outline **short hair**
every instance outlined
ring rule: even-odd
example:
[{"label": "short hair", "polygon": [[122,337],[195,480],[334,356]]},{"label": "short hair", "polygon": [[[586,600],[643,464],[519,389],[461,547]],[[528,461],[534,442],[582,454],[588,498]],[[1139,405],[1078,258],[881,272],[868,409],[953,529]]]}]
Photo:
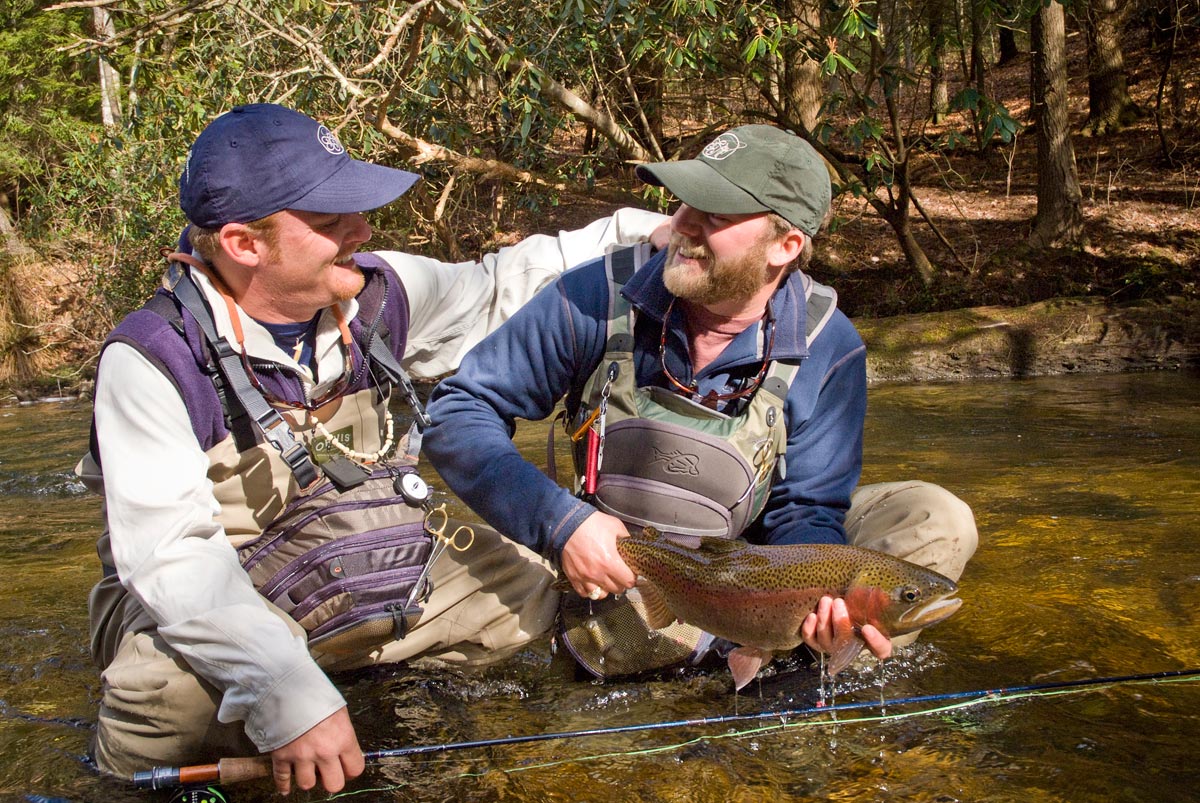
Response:
[{"label": "short hair", "polygon": [[[205,228],[191,223],[187,233],[188,239],[193,249],[205,262],[212,264],[215,256],[220,248],[220,229]],[[263,218],[243,224],[257,236],[266,242],[269,248],[274,249],[278,243],[278,215],[281,213],[277,212]]]}]

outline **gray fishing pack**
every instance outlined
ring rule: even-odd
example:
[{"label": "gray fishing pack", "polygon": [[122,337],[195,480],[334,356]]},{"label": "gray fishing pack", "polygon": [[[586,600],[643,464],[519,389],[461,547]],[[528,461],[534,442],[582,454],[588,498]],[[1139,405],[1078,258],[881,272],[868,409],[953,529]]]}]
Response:
[{"label": "gray fishing pack", "polygon": [[[605,257],[609,302],[606,353],[585,386],[580,408],[567,423],[568,431],[577,435],[603,404],[602,460],[596,469],[589,502],[635,529],[651,526],[666,534],[735,538],[745,532],[765,507],[773,482],[786,473],[787,426],[784,414],[788,390],[799,369],[798,364],[770,360],[761,383],[739,415],[725,415],[661,387],[637,388],[633,359],[635,311],[619,290],[652,254],[644,244],[614,251]],[[702,657],[712,639],[698,628],[678,622],[657,631],[649,627],[638,590],[596,602],[566,593],[561,606],[559,638],[582,666],[597,677],[610,677],[663,667]],[[811,343],[837,307],[835,291],[813,282],[807,300],[807,335]],[[583,493],[588,466],[587,441],[578,439],[573,450],[578,491]]]}]

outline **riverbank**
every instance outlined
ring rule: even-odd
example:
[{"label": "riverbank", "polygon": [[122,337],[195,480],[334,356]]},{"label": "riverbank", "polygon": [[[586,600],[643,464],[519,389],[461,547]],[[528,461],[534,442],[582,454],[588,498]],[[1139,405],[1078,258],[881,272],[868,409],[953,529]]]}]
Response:
[{"label": "riverbank", "polygon": [[1087,297],[1050,300],[1014,308],[989,306],[941,312],[854,321],[868,347],[868,376],[870,383],[939,381],[996,378],[1017,378],[1079,373],[1105,373],[1175,369],[1200,365],[1200,301],[1193,299],[1170,299],[1113,305]]},{"label": "riverbank", "polygon": [[[1170,299],[1113,305],[1097,298],[1079,297],[1044,301],[1020,307],[989,306],[882,318],[857,318],[853,320],[868,347],[868,381],[872,384],[950,381],[1163,370],[1200,366],[1200,301],[1193,299]],[[89,377],[63,381],[63,371],[0,389],[0,405],[29,404],[90,397],[93,383]]]}]

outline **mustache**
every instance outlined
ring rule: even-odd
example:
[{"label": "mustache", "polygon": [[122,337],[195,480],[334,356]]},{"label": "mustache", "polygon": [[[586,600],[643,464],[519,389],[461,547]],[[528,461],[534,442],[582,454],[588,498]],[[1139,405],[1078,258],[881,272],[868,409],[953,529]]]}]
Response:
[{"label": "mustache", "polygon": [[673,254],[678,253],[685,257],[692,259],[706,259],[711,257],[711,253],[707,246],[696,242],[684,235],[672,232],[669,239],[668,244],[669,251]]}]

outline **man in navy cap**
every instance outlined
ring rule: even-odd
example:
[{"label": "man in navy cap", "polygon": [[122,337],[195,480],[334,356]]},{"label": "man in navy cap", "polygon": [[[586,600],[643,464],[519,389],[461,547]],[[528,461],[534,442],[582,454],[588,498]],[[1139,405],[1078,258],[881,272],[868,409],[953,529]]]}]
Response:
[{"label": "man in navy cap", "polygon": [[[454,369],[460,356],[557,273],[619,241],[644,239],[663,222],[661,216],[625,209],[582,230],[526,240],[475,262],[448,264],[400,252],[358,253],[373,233],[362,213],[396,200],[419,179],[412,173],[351,159],[331,130],[303,114],[270,103],[238,107],[214,120],[195,140],[180,179],[180,204],[191,225],[155,299],[126,318],[107,339],[98,365],[92,447],[76,470],[105,500],[105,530],[97,546],[105,571],[89,600],[93,656],[104,672],[94,757],[102,770],[127,777],[152,767],[206,763],[221,757],[270,753],[277,791],[321,785],[332,793],[363,771],[363,758],[345,702],[325,671],[425,656],[452,662],[483,662],[544,632],[554,617],[553,572],[543,558],[481,527],[462,558],[452,549],[434,563],[418,613],[393,614],[396,636],[358,654],[309,647],[316,631],[306,615],[301,623],[260,594],[236,552],[270,530],[277,518],[323,484],[353,495],[370,473],[420,449],[415,428],[409,441],[395,437],[388,401],[394,386],[404,391],[405,369],[429,377]],[[411,496],[418,533],[424,511],[417,475],[394,470],[396,490]]]},{"label": "man in navy cap", "polygon": [[[861,470],[866,391],[865,348],[850,320],[836,308],[836,293],[803,273],[830,209],[831,185],[825,162],[805,140],[770,125],[744,125],[718,135],[694,159],[638,166],[639,178],[670,190],[681,203],[671,219],[669,248],[655,254],[636,246],[566,272],[472,351],[432,395],[426,452],[446,483],[484,519],[520,544],[554,557],[579,596],[563,597],[563,640],[586,669],[603,676],[653,669],[703,655],[712,639],[680,622],[660,630],[634,622],[651,618],[631,600],[636,577],[617,552],[617,539],[648,524],[667,534],[741,538],[760,544],[850,543],[891,553],[957,578],[976,548],[977,532],[969,506],[941,487],[914,481],[857,486]],[[561,488],[518,454],[509,437],[516,419],[537,420],[564,401],[575,450],[576,487]],[[854,651],[834,657],[846,663],[858,652],[844,601],[825,597],[802,627],[807,646],[825,653],[844,643]],[[868,624],[860,634],[876,657],[887,657],[894,645]],[[760,664],[740,667],[751,678]]]}]

